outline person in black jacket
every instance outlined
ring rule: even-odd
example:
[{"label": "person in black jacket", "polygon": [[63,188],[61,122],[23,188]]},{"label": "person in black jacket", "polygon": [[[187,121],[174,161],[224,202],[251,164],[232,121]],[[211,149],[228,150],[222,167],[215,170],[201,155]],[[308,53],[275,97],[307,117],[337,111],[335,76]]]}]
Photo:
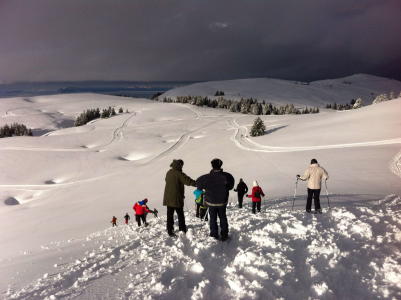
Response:
[{"label": "person in black jacket", "polygon": [[228,223],[226,213],[226,207],[228,202],[229,192],[234,186],[234,179],[232,175],[223,171],[221,167],[223,163],[220,159],[216,158],[211,161],[212,169],[209,174],[206,174],[200,177],[196,181],[196,187],[201,190],[205,190],[205,204],[209,207],[210,236],[218,239],[219,237],[218,233],[217,216],[219,217],[220,223],[220,228],[221,240],[224,241],[228,239]]},{"label": "person in black jacket", "polygon": [[241,177],[240,180],[235,190],[233,191],[237,192],[238,196],[238,204],[239,208],[242,208],[243,200],[244,195],[248,192],[248,188],[246,184],[245,183]]}]

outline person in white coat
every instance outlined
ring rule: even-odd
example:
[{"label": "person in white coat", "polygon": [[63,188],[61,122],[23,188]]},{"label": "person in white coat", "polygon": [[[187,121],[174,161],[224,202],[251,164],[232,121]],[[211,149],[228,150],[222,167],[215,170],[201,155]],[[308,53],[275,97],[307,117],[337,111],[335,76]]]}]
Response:
[{"label": "person in white coat", "polygon": [[312,196],[314,200],[315,213],[321,213],[320,199],[321,183],[322,179],[327,180],[329,177],[327,171],[319,165],[316,159],[312,159],[309,167],[305,171],[303,176],[297,175],[297,178],[303,181],[307,181],[307,189],[308,195],[306,207],[306,212],[311,213]]}]

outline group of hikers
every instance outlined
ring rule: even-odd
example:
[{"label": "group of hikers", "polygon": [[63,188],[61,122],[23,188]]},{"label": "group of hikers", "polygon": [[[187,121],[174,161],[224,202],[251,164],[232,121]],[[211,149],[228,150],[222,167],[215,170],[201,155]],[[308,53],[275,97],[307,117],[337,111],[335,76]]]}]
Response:
[{"label": "group of hikers", "polygon": [[[146,198],[140,201],[139,201],[134,204],[133,209],[135,212],[135,218],[139,228],[143,222],[145,227],[149,225],[148,224],[146,220],[148,212],[149,213],[153,213],[154,217],[158,217],[158,213],[157,209],[150,210],[148,206],[147,207],[148,199]],[[126,225],[128,225],[131,218],[127,212],[124,217],[123,216]],[[117,219],[114,215],[111,222],[112,223],[112,227],[117,226]]]},{"label": "group of hikers", "polygon": [[[167,232],[169,236],[173,237],[177,236],[174,230],[174,212],[178,217],[178,230],[185,233],[187,229],[184,212],[184,185],[196,187],[194,192],[196,208],[196,217],[209,221],[210,231],[210,236],[216,239],[223,241],[227,240],[229,231],[226,211],[229,195],[229,191],[234,188],[234,177],[229,173],[222,170],[223,161],[215,157],[211,162],[212,170],[207,174],[201,176],[195,181],[183,172],[184,161],[180,159],[173,160],[167,173],[165,179],[165,185],[163,201],[163,205],[167,207]],[[326,170],[319,165],[316,159],[312,159],[310,165],[305,171],[303,176],[296,175],[297,180],[308,181],[307,188],[308,195],[306,206],[306,212],[311,214],[312,198],[314,199],[315,213],[322,213],[320,203],[321,179],[328,179],[328,174]],[[234,190],[238,196],[238,205],[241,209],[243,205],[243,199],[245,195],[252,200],[252,213],[260,212],[262,199],[265,195],[262,189],[256,180],[253,181],[252,191],[248,194],[248,187],[241,177],[237,186]],[[152,213],[157,217],[158,210],[150,210],[147,204],[149,199],[144,199],[136,203],[133,207],[138,227],[142,223],[147,226],[146,217],[148,213]],[[117,219],[114,215],[111,222],[113,227],[117,225]],[[127,212],[124,218],[127,225],[130,219],[130,217]],[[219,219],[220,231],[219,235],[217,219]]]},{"label": "group of hikers", "polygon": [[[165,177],[165,187],[163,201],[163,205],[167,207],[167,232],[169,236],[176,236],[174,229],[174,211],[178,217],[178,229],[185,233],[187,230],[183,208],[184,206],[184,185],[197,187],[194,192],[196,205],[196,216],[202,219],[209,217],[210,236],[223,241],[227,240],[229,231],[226,213],[226,208],[228,203],[229,193],[234,187],[234,178],[230,173],[224,172],[222,168],[223,163],[220,159],[216,158],[211,161],[212,170],[207,174],[200,176],[197,180],[193,180],[183,172],[184,161],[180,159],[175,160],[171,163],[170,168]],[[311,213],[312,198],[314,199],[315,213],[321,213],[320,198],[321,183],[322,179],[328,179],[328,173],[324,168],[320,167],[316,159],[312,159],[310,165],[305,171],[303,176],[297,175],[297,180],[308,181],[308,195],[306,207],[306,212]],[[248,187],[241,178],[235,190],[238,196],[238,206],[242,209],[243,199],[245,195],[252,199],[252,213],[260,212],[262,199],[265,195],[262,189],[256,180],[253,183],[252,192],[247,195]],[[218,230],[217,218],[219,218],[220,232],[220,236]]]}]

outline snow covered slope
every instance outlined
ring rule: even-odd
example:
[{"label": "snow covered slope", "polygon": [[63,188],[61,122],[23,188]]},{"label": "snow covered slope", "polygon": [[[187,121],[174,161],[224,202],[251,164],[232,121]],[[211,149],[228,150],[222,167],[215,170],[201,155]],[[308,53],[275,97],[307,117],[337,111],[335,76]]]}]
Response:
[{"label": "snow covered slope", "polygon": [[[401,243],[401,226],[399,219],[401,212],[400,197],[389,196],[376,202],[371,206],[350,204],[341,205],[327,211],[322,215],[309,215],[300,210],[290,211],[283,200],[267,201],[263,204],[263,212],[257,215],[249,215],[249,208],[239,209],[232,206],[227,207],[231,228],[231,239],[224,244],[209,237],[207,224],[195,218],[193,213],[186,213],[189,229],[186,235],[180,235],[178,239],[166,238],[164,234],[165,218],[151,220],[148,228],[137,228],[133,225],[123,225],[94,233],[81,240],[52,243],[44,248],[42,256],[47,256],[47,267],[40,266],[35,280],[19,288],[10,285],[4,295],[9,299],[55,299],[66,298],[89,299],[246,299],[395,299],[401,297],[401,271],[399,247]],[[11,281],[27,277],[28,269],[10,277]],[[83,249],[81,254],[70,257],[73,248]],[[27,264],[19,260],[13,264]],[[11,268],[6,262],[4,269]]]},{"label": "snow covered slope", "polygon": [[296,105],[323,106],[327,104],[336,102],[341,104],[350,103],[351,99],[363,98],[365,104],[371,103],[375,96],[379,94],[394,92],[397,96],[401,91],[401,82],[395,80],[364,74],[358,74],[342,78],[317,81],[309,83],[266,78],[244,79],[206,82],[198,83],[176,88],[165,92],[161,97],[171,97],[192,95],[193,96],[213,96],[217,90],[225,92],[224,97],[228,99],[236,99],[252,97],[276,104],[288,104],[292,103]]},{"label": "snow covered slope", "polygon": [[[163,299],[191,298],[226,299],[269,296],[290,299],[322,298],[333,299],[347,295],[356,299],[366,299],[400,297],[400,212],[399,208],[401,157],[401,118],[401,98],[346,112],[325,111],[314,115],[261,116],[267,127],[266,135],[252,139],[246,135],[255,116],[231,113],[223,110],[91,94],[77,94],[0,100],[0,122],[20,121],[46,134],[42,136],[0,139],[0,217],[2,224],[0,231],[0,291],[6,299],[41,299],[52,296],[83,299],[100,298],[137,299],[139,295]],[[194,179],[210,171],[210,160],[215,157],[222,158],[224,169],[249,184],[257,178],[268,197],[264,213],[255,217],[250,216],[249,210],[239,211],[230,207],[231,242],[224,245],[208,239],[206,226],[193,219],[193,188],[186,188],[186,207],[191,230],[188,235],[177,240],[166,239],[162,202],[165,174],[173,158],[182,158],[185,162],[184,171]],[[330,173],[328,184],[333,210],[321,216],[304,216],[305,185],[299,184],[295,212],[290,211],[296,174],[303,172],[312,158],[316,158]],[[109,228],[113,214],[121,221],[126,212],[132,213],[132,204],[146,197],[162,214],[161,219],[153,221],[147,230],[128,227]],[[121,107],[130,111],[111,118],[94,121],[84,126],[60,129],[84,109],[109,106]],[[231,192],[231,203],[236,195]]]}]

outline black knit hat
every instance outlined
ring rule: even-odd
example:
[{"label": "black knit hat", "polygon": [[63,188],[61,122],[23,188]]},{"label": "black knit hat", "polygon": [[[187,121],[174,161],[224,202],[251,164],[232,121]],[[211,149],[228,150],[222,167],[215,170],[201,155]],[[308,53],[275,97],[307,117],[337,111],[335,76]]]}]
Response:
[{"label": "black knit hat", "polygon": [[312,159],[311,162],[311,164],[317,164],[318,163],[316,159]]},{"label": "black knit hat", "polygon": [[220,159],[216,158],[212,160],[211,163],[213,169],[217,170],[221,169],[221,167],[223,163]]}]

